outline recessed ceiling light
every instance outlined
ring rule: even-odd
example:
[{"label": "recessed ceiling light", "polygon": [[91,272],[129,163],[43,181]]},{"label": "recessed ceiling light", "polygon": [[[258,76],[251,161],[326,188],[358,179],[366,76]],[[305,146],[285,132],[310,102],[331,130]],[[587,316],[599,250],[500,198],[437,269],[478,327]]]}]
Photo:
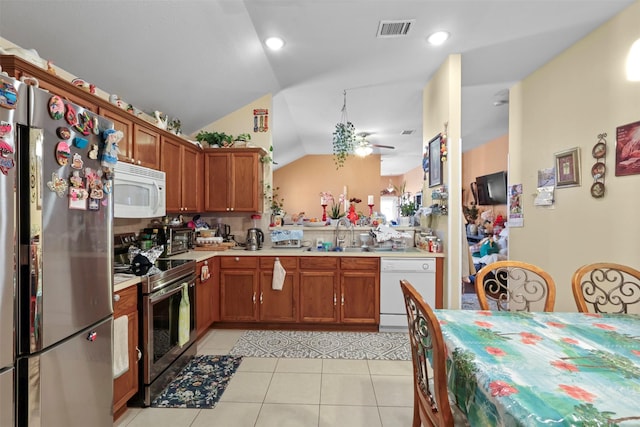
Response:
[{"label": "recessed ceiling light", "polygon": [[284,45],[284,40],[278,37],[270,37],[265,40],[265,44],[272,50],[277,50],[281,49]]},{"label": "recessed ceiling light", "polygon": [[435,46],[442,45],[449,37],[449,33],[445,31],[437,31],[430,35],[427,40],[430,44]]}]

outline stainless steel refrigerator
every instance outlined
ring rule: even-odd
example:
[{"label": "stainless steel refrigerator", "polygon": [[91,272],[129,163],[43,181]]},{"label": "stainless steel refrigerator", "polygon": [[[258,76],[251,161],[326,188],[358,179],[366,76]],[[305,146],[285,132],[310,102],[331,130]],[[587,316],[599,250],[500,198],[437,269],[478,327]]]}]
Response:
[{"label": "stainless steel refrigerator", "polygon": [[[14,385],[15,405],[0,406],[0,426],[12,425],[10,417],[15,417],[15,426],[107,426],[112,427],[113,376],[112,371],[112,224],[111,175],[101,165],[99,155],[102,148],[104,131],[113,128],[113,123],[36,86],[0,76],[0,237],[3,266],[1,294],[1,366],[0,400],[5,401],[5,371]],[[15,329],[15,351],[5,351]],[[12,304],[4,304],[9,297],[15,300],[15,315],[10,313]],[[10,328],[5,326],[13,317],[16,323]]]}]

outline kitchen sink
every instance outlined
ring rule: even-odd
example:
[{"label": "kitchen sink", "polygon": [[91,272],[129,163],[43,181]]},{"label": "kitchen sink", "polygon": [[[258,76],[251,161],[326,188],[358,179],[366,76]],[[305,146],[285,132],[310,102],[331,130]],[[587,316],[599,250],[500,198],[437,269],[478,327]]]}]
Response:
[{"label": "kitchen sink", "polygon": [[356,247],[351,247],[339,248],[333,247],[327,251],[323,249],[319,249],[310,247],[304,249],[305,252],[368,252],[372,251],[368,248]]}]

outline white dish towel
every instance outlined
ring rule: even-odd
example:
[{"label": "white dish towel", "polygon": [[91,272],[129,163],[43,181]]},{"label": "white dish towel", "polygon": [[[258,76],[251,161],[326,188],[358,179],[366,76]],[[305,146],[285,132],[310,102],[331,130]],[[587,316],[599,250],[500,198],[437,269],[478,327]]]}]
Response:
[{"label": "white dish towel", "polygon": [[276,258],[274,264],[272,282],[272,289],[280,291],[283,287],[286,274],[285,270],[281,264],[279,258]]},{"label": "white dish towel", "polygon": [[113,379],[117,378],[129,370],[128,340],[128,315],[123,315],[116,318],[113,323],[113,369]]}]

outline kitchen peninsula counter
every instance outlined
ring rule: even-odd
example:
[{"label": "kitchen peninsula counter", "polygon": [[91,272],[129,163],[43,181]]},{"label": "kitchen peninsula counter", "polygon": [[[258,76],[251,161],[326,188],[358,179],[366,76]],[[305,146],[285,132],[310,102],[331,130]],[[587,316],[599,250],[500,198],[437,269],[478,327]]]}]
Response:
[{"label": "kitchen peninsula counter", "polygon": [[[284,257],[289,256],[302,257],[338,257],[393,258],[443,258],[445,253],[435,253],[422,251],[413,247],[406,250],[364,252],[340,252],[332,251],[326,252],[313,250],[308,252],[307,248],[265,248],[255,251],[250,251],[242,249],[230,249],[223,251],[213,251],[193,250],[170,257],[173,259],[192,259],[199,262],[215,257],[228,256],[247,257],[245,256],[267,257],[280,256]],[[114,292],[117,292],[140,283],[140,277],[134,277],[118,282],[117,278],[114,278]]]}]

